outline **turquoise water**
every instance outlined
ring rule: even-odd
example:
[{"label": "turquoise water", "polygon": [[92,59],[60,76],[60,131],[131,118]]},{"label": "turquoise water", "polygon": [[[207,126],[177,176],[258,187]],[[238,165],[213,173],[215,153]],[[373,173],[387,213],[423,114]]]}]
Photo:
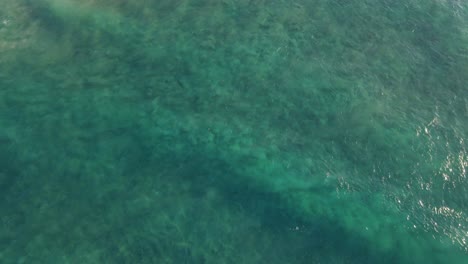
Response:
[{"label": "turquoise water", "polygon": [[406,263],[468,263],[468,4],[458,0],[346,0],[133,0],[0,0],[0,223],[0,263]]}]

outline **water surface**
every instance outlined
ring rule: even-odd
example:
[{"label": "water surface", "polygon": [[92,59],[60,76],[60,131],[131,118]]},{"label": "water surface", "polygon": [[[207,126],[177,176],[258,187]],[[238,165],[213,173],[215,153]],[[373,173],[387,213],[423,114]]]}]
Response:
[{"label": "water surface", "polygon": [[279,0],[134,0],[1,0],[0,19],[0,263],[468,263],[468,86],[468,5],[462,1],[410,0],[405,1]]}]

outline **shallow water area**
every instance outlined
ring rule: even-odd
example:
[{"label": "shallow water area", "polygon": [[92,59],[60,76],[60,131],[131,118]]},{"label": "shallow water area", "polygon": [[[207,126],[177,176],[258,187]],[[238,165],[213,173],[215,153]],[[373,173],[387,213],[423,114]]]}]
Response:
[{"label": "shallow water area", "polygon": [[0,0],[0,211],[0,263],[468,263],[468,74],[468,5],[458,0],[359,1],[169,0],[150,1],[94,0]]}]

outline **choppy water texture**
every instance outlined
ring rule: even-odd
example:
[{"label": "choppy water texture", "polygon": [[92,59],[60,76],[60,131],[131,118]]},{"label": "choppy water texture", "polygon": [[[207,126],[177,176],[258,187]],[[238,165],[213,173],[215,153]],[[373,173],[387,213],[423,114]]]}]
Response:
[{"label": "choppy water texture", "polygon": [[296,0],[0,0],[0,263],[386,263],[468,263],[468,4],[459,0]]}]

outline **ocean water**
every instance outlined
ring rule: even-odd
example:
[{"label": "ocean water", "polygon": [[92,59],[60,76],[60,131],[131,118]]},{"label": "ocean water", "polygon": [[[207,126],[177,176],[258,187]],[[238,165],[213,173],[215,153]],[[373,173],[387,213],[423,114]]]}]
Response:
[{"label": "ocean water", "polygon": [[0,0],[0,263],[317,263],[468,263],[468,3],[460,0],[150,0]]}]

